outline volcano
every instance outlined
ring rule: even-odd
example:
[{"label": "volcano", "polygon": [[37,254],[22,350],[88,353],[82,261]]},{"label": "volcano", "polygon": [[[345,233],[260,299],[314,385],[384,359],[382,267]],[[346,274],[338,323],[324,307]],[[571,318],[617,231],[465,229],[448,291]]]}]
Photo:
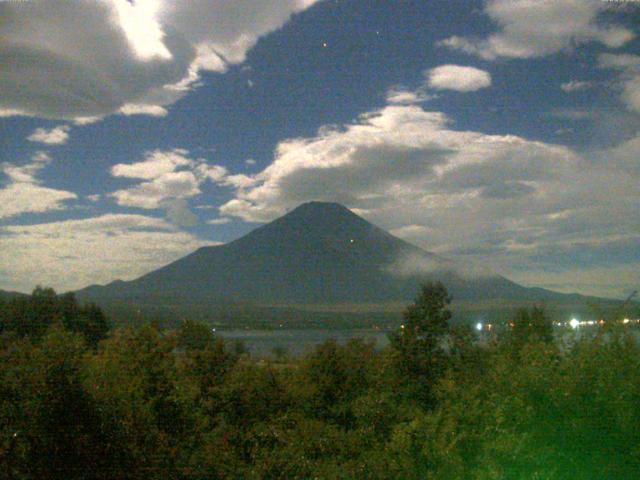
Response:
[{"label": "volcano", "polygon": [[218,304],[245,303],[269,305],[324,304],[406,302],[413,298],[420,283],[429,280],[441,280],[455,299],[467,301],[516,300],[539,301],[565,299],[579,295],[566,295],[539,288],[526,288],[496,274],[468,274],[468,269],[404,241],[375,226],[338,203],[310,202],[301,205],[285,215],[227,244],[202,248],[166,266],[131,281],[116,281],[104,286],[92,286],[78,292],[79,298],[100,303],[107,302],[193,304]]}]

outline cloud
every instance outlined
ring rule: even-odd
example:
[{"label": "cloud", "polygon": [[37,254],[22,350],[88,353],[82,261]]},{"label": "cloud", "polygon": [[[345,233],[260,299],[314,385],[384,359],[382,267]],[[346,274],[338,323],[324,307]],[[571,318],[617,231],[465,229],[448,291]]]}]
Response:
[{"label": "cloud", "polygon": [[194,161],[186,156],[188,152],[182,149],[176,149],[168,151],[156,150],[146,154],[146,160],[130,164],[116,164],[111,169],[111,174],[116,177],[151,180],[161,177],[166,174],[175,172],[178,167],[193,166]]},{"label": "cloud", "polygon": [[426,193],[459,195],[477,196],[486,188],[502,186],[506,182],[547,181],[567,164],[575,162],[575,155],[563,147],[528,141],[515,136],[490,136],[475,132],[458,132],[448,128],[450,120],[441,112],[428,112],[416,106],[388,106],[381,110],[362,116],[359,122],[339,129],[321,129],[317,137],[306,139],[292,139],[281,142],[276,149],[274,162],[264,170],[251,177],[252,181],[237,189],[236,198],[221,208],[221,213],[240,217],[252,221],[270,220],[300,202],[314,198],[329,199],[364,208],[382,198],[403,198],[423,197]]},{"label": "cloud", "polygon": [[409,277],[429,274],[443,271],[447,265],[445,262],[435,257],[429,257],[416,254],[409,254],[393,260],[385,269],[394,275],[402,277]]},{"label": "cloud", "polygon": [[610,48],[619,48],[634,38],[634,33],[623,27],[615,25],[603,25],[598,18],[599,14],[608,7],[607,3],[600,0],[572,0],[550,1],[512,0],[489,0],[486,4],[484,11],[498,27],[498,31],[483,39],[453,36],[440,42],[440,45],[491,60],[501,57],[510,58],[528,58],[539,57],[569,50],[580,44],[590,42],[598,42]]},{"label": "cloud", "polygon": [[199,181],[193,173],[188,171],[174,172],[166,173],[148,182],[144,182],[133,187],[114,192],[110,195],[116,199],[118,204],[122,206],[134,207],[148,209],[166,208],[169,200],[184,199],[195,196],[201,193],[199,186]]},{"label": "cloud", "polygon": [[496,273],[485,267],[476,265],[470,262],[458,262],[440,257],[415,254],[406,254],[392,260],[384,269],[395,276],[404,277],[411,277],[429,275],[436,273],[448,272],[452,272],[463,278],[472,280],[485,277],[494,277]]},{"label": "cloud", "polygon": [[192,235],[178,230],[165,220],[141,215],[123,215],[110,214],[97,217],[41,224],[0,227],[0,288],[13,288],[29,292],[36,284],[51,285],[59,291],[79,288],[96,283],[105,283],[117,279],[130,280],[177,259],[206,244],[211,244]]},{"label": "cloud", "polygon": [[463,92],[470,92],[491,86],[491,77],[488,72],[476,68],[456,65],[442,65],[427,72],[428,78],[428,85],[432,88],[439,90],[453,90]]},{"label": "cloud", "polygon": [[241,63],[260,37],[282,26],[292,14],[309,7],[314,1],[290,0],[273,0],[268,2],[213,0],[139,0],[132,2],[125,0],[32,0],[21,2],[0,2],[0,62],[3,67],[0,76],[0,111],[3,116],[19,114],[45,118],[84,121],[119,112],[126,115],[139,114],[161,116],[166,114],[166,108],[199,84],[201,70],[223,72],[231,64]]},{"label": "cloud", "polygon": [[577,91],[581,91],[589,89],[593,87],[593,82],[585,81],[579,81],[573,80],[568,82],[561,84],[561,88],[564,92],[568,93],[572,93]]},{"label": "cloud", "polygon": [[77,195],[71,192],[44,187],[36,177],[38,172],[44,168],[51,162],[51,158],[44,152],[36,152],[29,163],[20,166],[10,163],[0,163],[0,170],[9,178],[9,182],[0,191],[0,219],[12,217],[25,213],[37,213],[66,209],[66,202],[77,198]]},{"label": "cloud", "polygon": [[197,216],[189,210],[188,199],[201,194],[200,186],[206,182],[211,181],[218,185],[240,187],[249,185],[253,180],[244,175],[230,175],[226,168],[219,165],[210,165],[203,159],[194,159],[189,157],[190,153],[182,148],[166,151],[158,150],[147,152],[145,160],[129,164],[116,164],[111,169],[112,176],[136,180],[140,183],[109,194],[119,205],[144,209],[165,209],[168,220],[176,225],[191,226],[197,224]]},{"label": "cloud", "polygon": [[599,58],[599,64],[601,68],[606,68],[615,69],[621,72],[622,94],[621,98],[630,110],[640,112],[640,56],[628,54],[601,54]]},{"label": "cloud", "polygon": [[405,106],[422,104],[431,100],[438,98],[437,94],[433,93],[433,90],[452,90],[462,92],[470,92],[491,86],[491,77],[489,73],[476,68],[456,65],[443,65],[423,72],[424,78],[422,83],[414,90],[398,85],[393,86],[387,91],[386,100],[388,105],[392,105]]},{"label": "cloud", "polygon": [[401,105],[407,105],[423,103],[435,98],[437,96],[428,94],[423,86],[414,91],[412,91],[402,87],[394,86],[387,93],[386,99],[388,104]]},{"label": "cloud", "polygon": [[[431,251],[441,254],[459,256],[462,261],[484,264],[506,274],[536,267],[541,252],[550,252],[549,257],[568,268],[577,268],[576,260],[571,258],[571,250],[586,238],[605,246],[615,238],[636,232],[631,226],[640,224],[640,196],[637,187],[640,177],[635,161],[639,148],[635,140],[610,149],[580,155],[565,146],[533,141],[510,135],[489,135],[479,132],[453,130],[450,119],[440,112],[431,112],[414,105],[392,105],[364,115],[357,122],[339,127],[321,128],[315,137],[284,140],[275,149],[273,163],[249,178],[254,182],[235,188],[235,197],[220,207],[220,214],[254,222],[270,221],[306,200],[338,201],[377,224]],[[597,257],[586,256],[579,261],[588,269]],[[635,233],[631,241],[640,249],[640,234]]]},{"label": "cloud", "polygon": [[164,107],[157,105],[150,105],[129,103],[124,105],[119,109],[119,113],[127,116],[136,115],[146,115],[158,117],[163,117],[167,115],[168,111]]},{"label": "cloud", "polygon": [[207,224],[212,225],[220,225],[227,224],[231,222],[231,219],[226,217],[222,217],[222,218],[211,219],[206,222]]},{"label": "cloud", "polygon": [[31,183],[13,183],[0,190],[0,218],[7,218],[19,215],[25,213],[37,213],[55,210],[62,210],[66,208],[65,202],[78,198],[75,194],[70,192],[43,187],[39,185]]},{"label": "cloud", "polygon": [[520,272],[514,272],[512,279],[529,286],[541,286],[565,293],[574,293],[578,292],[587,295],[601,296],[611,298],[625,299],[640,282],[640,262],[631,262],[626,265],[603,266],[571,268],[561,271],[554,271],[531,268]]},{"label": "cloud", "polygon": [[42,128],[37,129],[26,139],[32,142],[37,142],[52,145],[61,145],[66,143],[69,137],[68,133],[71,127],[67,125],[62,125],[49,130]]},{"label": "cloud", "polygon": [[429,233],[429,229],[422,225],[411,224],[413,225],[407,225],[397,228],[390,230],[390,233],[398,237],[406,240],[410,242],[414,242],[418,241],[423,238]]},{"label": "cloud", "polygon": [[208,69],[219,70],[229,63],[240,63],[244,61],[247,51],[255,45],[259,37],[280,27],[288,20],[293,13],[303,10],[314,4],[317,0],[274,0],[257,2],[253,0],[188,0],[190,1],[165,2],[162,14],[162,22],[171,26],[182,33],[189,42],[196,47],[197,53],[196,64]]},{"label": "cloud", "polygon": [[610,164],[615,168],[634,176],[640,176],[640,133],[634,137],[605,151],[603,157],[605,156]]},{"label": "cloud", "polygon": [[198,218],[189,208],[187,201],[182,198],[178,198],[168,205],[166,211],[167,219],[173,224],[178,226],[187,227],[196,225],[198,222]]}]

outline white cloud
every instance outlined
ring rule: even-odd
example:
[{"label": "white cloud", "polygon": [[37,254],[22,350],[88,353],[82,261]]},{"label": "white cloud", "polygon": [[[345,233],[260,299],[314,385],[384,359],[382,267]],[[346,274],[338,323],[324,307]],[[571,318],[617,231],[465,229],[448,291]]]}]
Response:
[{"label": "white cloud", "polygon": [[514,58],[526,58],[539,57],[570,49],[580,44],[594,41],[601,43],[610,48],[619,48],[634,38],[634,33],[623,27],[615,25],[604,26],[598,20],[598,14],[608,7],[607,2],[599,0],[572,0],[550,1],[514,0],[489,0],[485,7],[485,12],[498,27],[498,31],[484,39],[454,36],[440,42],[441,45],[492,60],[499,57]]},{"label": "white cloud", "polygon": [[62,210],[66,208],[65,202],[78,198],[74,193],[45,187],[32,183],[13,183],[4,188],[0,189],[0,218],[6,218],[15,216],[25,213],[37,213],[55,210]]},{"label": "white cloud", "polygon": [[36,176],[38,172],[44,168],[51,162],[51,158],[44,152],[38,152],[32,157],[30,162],[19,166],[15,164],[5,163],[0,164],[0,170],[9,178],[9,182],[0,191],[0,219],[12,217],[25,213],[39,213],[54,210],[61,210],[66,208],[65,202],[78,198],[76,194],[66,191],[53,189],[42,186]]},{"label": "white cloud", "polygon": [[137,115],[146,115],[158,117],[163,117],[167,115],[168,111],[161,106],[157,105],[153,105],[139,104],[129,103],[122,106],[119,110],[119,112],[126,116]]},{"label": "white cloud", "polygon": [[164,115],[166,108],[199,84],[199,72],[203,70],[224,71],[228,65],[242,62],[247,52],[260,37],[282,26],[292,14],[310,6],[313,1],[273,0],[268,2],[213,0],[140,0],[133,2],[126,0],[32,0],[21,2],[0,2],[0,62],[3,67],[0,76],[0,114],[75,120],[78,124],[114,113]]},{"label": "white cloud", "polygon": [[86,116],[82,116],[80,117],[76,117],[72,120],[74,124],[80,126],[89,125],[100,121],[102,117],[93,116],[95,117]]},{"label": "white cloud", "polygon": [[164,32],[157,19],[160,2],[156,0],[139,0],[135,2],[115,2],[114,4],[120,25],[126,36],[135,54],[142,60],[148,60],[156,58],[163,60],[170,60],[172,55],[163,42],[164,38]]},{"label": "white cloud", "polygon": [[422,225],[411,224],[390,230],[390,233],[396,236],[412,243],[421,243],[421,241],[425,236],[429,234],[429,228]]},{"label": "white cloud", "polygon": [[98,217],[41,224],[0,227],[0,288],[12,288],[29,292],[36,284],[49,285],[60,291],[84,287],[90,284],[111,282],[115,279],[130,280],[175,260],[210,242],[206,242],[192,235],[178,230],[169,223],[161,219],[139,215],[118,215],[111,214]]},{"label": "white cloud", "polygon": [[227,224],[231,222],[231,219],[226,217],[222,217],[222,218],[211,219],[206,222],[207,224],[212,225],[220,225]]},{"label": "white cloud", "polygon": [[251,221],[271,219],[302,201],[314,198],[332,199],[363,208],[381,198],[421,197],[431,190],[439,195],[444,189],[455,194],[488,195],[499,189],[518,197],[532,192],[514,192],[521,182],[550,178],[568,162],[575,162],[575,156],[568,150],[562,147],[527,141],[514,136],[489,136],[474,132],[456,132],[447,127],[449,121],[442,113],[425,111],[415,106],[389,106],[380,111],[363,116],[360,122],[341,129],[323,129],[316,138],[287,140],[278,145],[274,162],[237,190],[236,198],[221,208],[222,213],[236,215]]},{"label": "white cloud", "polygon": [[561,88],[564,92],[569,93],[586,90],[593,87],[593,83],[588,81],[581,81],[574,80],[561,84]]},{"label": "white cloud", "polygon": [[[431,251],[479,264],[485,263],[506,274],[540,266],[539,256],[543,254],[550,259],[546,268],[578,268],[571,260],[571,251],[587,237],[604,246],[630,234],[628,255],[640,246],[640,234],[631,226],[640,224],[639,170],[633,168],[639,147],[633,142],[583,158],[567,147],[533,141],[511,135],[488,135],[478,132],[453,130],[447,117],[441,113],[426,111],[419,107],[393,105],[363,116],[354,124],[332,128],[322,128],[316,137],[285,140],[277,146],[273,163],[251,177],[253,184],[238,187],[234,198],[220,208],[220,214],[260,222],[271,220],[303,202],[313,200],[340,202],[377,224]],[[587,267],[598,257],[585,255],[580,261]]]},{"label": "white cloud", "polygon": [[166,203],[178,199],[183,199],[192,197],[202,193],[198,187],[200,183],[193,173],[187,171],[165,173],[155,178],[151,181],[142,183],[133,187],[114,192],[110,195],[114,197],[119,205],[147,209],[167,208],[169,205]]},{"label": "white cloud", "polygon": [[422,103],[434,99],[436,95],[431,95],[426,92],[424,87],[421,87],[414,91],[398,86],[390,88],[387,94],[386,100],[388,104],[403,105],[409,105]]},{"label": "white cloud", "polygon": [[634,110],[640,112],[640,56],[627,54],[602,54],[599,58],[599,63],[602,68],[610,68],[619,70],[621,72],[622,92],[622,99],[630,110]]},{"label": "white cloud", "polygon": [[181,32],[198,51],[196,64],[202,68],[217,71],[224,69],[227,63],[240,63],[244,61],[247,51],[255,45],[259,37],[280,27],[288,20],[293,13],[303,10],[314,4],[317,0],[271,0],[258,2],[254,0],[188,0],[190,1],[165,2],[161,20]]},{"label": "white cloud", "polygon": [[188,151],[180,149],[176,149],[168,151],[156,150],[146,154],[146,160],[130,164],[116,164],[111,169],[111,174],[116,177],[121,177],[150,180],[158,178],[168,173],[173,173],[180,167],[192,166],[195,162],[186,156]]},{"label": "white cloud", "polygon": [[109,194],[119,205],[147,209],[166,209],[167,218],[176,225],[189,226],[197,224],[197,216],[189,210],[188,199],[201,194],[200,186],[208,181],[221,185],[240,187],[254,181],[245,175],[230,175],[225,167],[218,165],[210,165],[203,159],[191,159],[187,150],[176,149],[168,151],[155,150],[147,153],[145,160],[129,164],[116,164],[111,169],[112,176],[134,179],[143,181],[132,186]]},{"label": "white cloud", "polygon": [[453,90],[463,92],[477,91],[477,90],[491,86],[491,77],[488,72],[476,68],[456,65],[442,65],[427,72],[428,78],[428,85],[432,88],[439,90]]},{"label": "white cloud", "polygon": [[424,78],[423,83],[414,90],[398,85],[393,86],[387,91],[386,100],[388,105],[417,105],[438,98],[438,94],[430,93],[434,90],[451,90],[463,92],[474,91],[491,86],[491,77],[488,72],[472,67],[453,65],[443,65],[432,69],[424,71]]},{"label": "white cloud", "polygon": [[173,224],[178,226],[187,227],[196,225],[198,222],[198,218],[189,208],[187,201],[183,198],[177,198],[168,205],[166,209],[166,215],[168,220]]},{"label": "white cloud", "polygon": [[71,128],[67,125],[62,125],[49,130],[42,128],[37,129],[26,139],[32,142],[37,142],[52,145],[61,145],[66,143],[69,137],[68,133]]}]

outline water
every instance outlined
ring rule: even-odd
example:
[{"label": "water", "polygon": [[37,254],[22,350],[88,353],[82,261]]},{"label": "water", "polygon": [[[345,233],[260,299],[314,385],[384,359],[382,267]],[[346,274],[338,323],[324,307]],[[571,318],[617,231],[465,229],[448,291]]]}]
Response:
[{"label": "water", "polygon": [[[330,339],[334,339],[342,345],[352,338],[359,338],[375,342],[376,348],[383,348],[388,345],[388,332],[384,330],[364,329],[282,329],[264,330],[241,329],[231,330],[220,330],[215,333],[229,342],[241,341],[252,355],[260,357],[273,357],[276,349],[290,356],[299,356],[312,351],[314,347]],[[559,329],[556,333],[556,337],[563,346],[569,346],[584,335],[591,336],[596,334],[600,327],[582,327],[576,330]],[[634,328],[630,330],[640,344],[640,330]]]},{"label": "water", "polygon": [[375,342],[377,348],[384,348],[388,343],[387,332],[381,330],[365,329],[285,329],[263,330],[239,330],[223,330],[215,333],[228,341],[242,341],[249,352],[255,356],[273,356],[275,349],[280,350],[291,356],[299,356],[311,351],[314,347],[330,339],[334,339],[342,345],[352,338],[360,338]]}]

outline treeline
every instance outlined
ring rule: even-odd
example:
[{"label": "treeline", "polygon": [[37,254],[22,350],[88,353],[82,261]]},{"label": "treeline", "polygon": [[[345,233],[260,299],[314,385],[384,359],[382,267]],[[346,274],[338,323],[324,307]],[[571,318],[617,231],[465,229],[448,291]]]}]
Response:
[{"label": "treeline", "polygon": [[103,311],[95,304],[79,305],[73,293],[59,295],[51,288],[36,287],[30,296],[19,296],[6,300],[0,299],[0,334],[11,334],[36,340],[43,336],[53,324],[59,323],[61,327],[70,332],[79,333],[88,345],[93,347],[97,346],[98,342],[106,337],[109,330],[109,323]]},{"label": "treeline", "polygon": [[[386,349],[379,351],[370,343],[355,339],[342,346],[330,340],[301,358],[273,362],[251,358],[241,350],[212,336],[209,327],[186,321],[178,331],[169,332],[150,326],[113,330],[97,344],[80,323],[93,324],[83,307],[76,305],[77,319],[70,322],[58,299],[38,291],[29,299],[3,306],[0,352],[0,477],[24,479],[168,479],[267,478],[532,479],[632,479],[640,477],[640,349],[633,335],[614,330],[571,340],[571,345],[553,339],[551,325],[542,310],[522,311],[513,319],[514,329],[480,343],[469,329],[450,327],[449,297],[441,284],[427,284],[404,313],[403,321]],[[32,330],[16,318],[35,322]]]}]

